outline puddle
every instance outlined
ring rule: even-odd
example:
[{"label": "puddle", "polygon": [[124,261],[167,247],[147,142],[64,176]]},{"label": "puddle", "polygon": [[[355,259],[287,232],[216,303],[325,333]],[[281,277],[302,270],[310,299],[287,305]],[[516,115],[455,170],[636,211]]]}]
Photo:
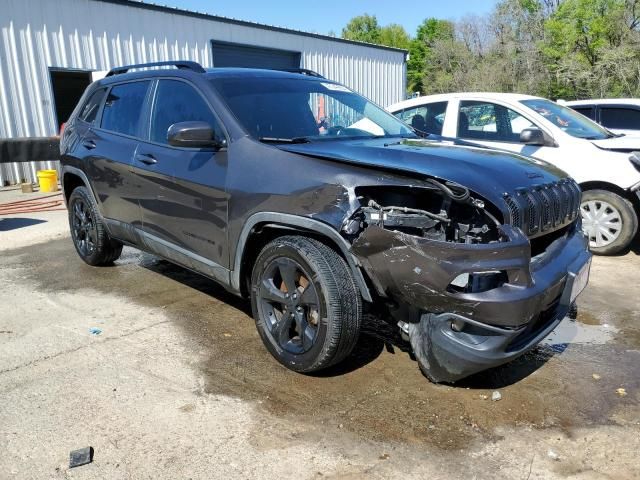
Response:
[{"label": "puddle", "polygon": [[548,337],[543,340],[541,344],[552,346],[573,344],[584,345],[599,345],[606,344],[612,341],[619,330],[615,327],[607,323],[601,324],[585,324],[565,318]]},{"label": "puddle", "polygon": [[577,322],[588,325],[599,325],[602,323],[599,317],[595,315],[588,311],[579,308],[578,311]]}]

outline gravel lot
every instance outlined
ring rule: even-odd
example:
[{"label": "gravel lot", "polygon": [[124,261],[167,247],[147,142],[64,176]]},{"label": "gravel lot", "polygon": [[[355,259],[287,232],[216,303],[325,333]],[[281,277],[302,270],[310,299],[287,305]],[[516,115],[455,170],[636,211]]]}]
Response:
[{"label": "gravel lot", "polygon": [[[638,302],[640,256],[634,252],[618,257],[594,259],[590,284],[581,298],[578,321],[565,320],[544,345],[514,363],[474,377],[456,387],[431,385],[420,373],[416,363],[371,319],[354,354],[345,365],[317,376],[304,376],[285,370],[266,353],[255,330],[247,303],[230,295],[207,279],[128,247],[114,267],[91,268],[78,258],[68,235],[65,211],[0,217],[0,473],[1,478],[112,478],[408,478],[545,479],[640,478],[640,309]],[[95,450],[94,463],[69,470],[69,451],[91,445]],[[0,203],[22,198],[15,191],[0,191]],[[490,400],[494,391],[500,391],[500,401]]]}]

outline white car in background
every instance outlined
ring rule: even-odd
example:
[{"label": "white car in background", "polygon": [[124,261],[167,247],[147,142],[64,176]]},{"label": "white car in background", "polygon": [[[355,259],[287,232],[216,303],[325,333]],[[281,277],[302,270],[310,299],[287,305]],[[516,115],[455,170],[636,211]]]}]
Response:
[{"label": "white car in background", "polygon": [[493,148],[508,150],[549,162],[570,174],[580,184],[583,191],[581,209],[584,231],[588,235],[592,252],[603,255],[614,254],[628,247],[638,231],[638,213],[640,209],[640,137],[618,136],[573,110],[546,99],[526,95],[495,93],[455,93],[414,98],[389,106],[388,110],[412,126],[419,132],[458,138]]},{"label": "white car in background", "polygon": [[599,99],[595,100],[565,101],[558,101],[558,103],[568,106],[598,123],[614,133],[629,135],[640,135],[640,99]]}]

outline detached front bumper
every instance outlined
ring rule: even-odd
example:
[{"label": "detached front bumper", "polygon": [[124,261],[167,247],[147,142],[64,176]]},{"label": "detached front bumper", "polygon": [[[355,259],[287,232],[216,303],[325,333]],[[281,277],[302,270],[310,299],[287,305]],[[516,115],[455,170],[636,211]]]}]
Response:
[{"label": "detached front bumper", "polygon": [[[452,382],[472,374],[510,361],[532,348],[551,332],[566,315],[571,305],[575,279],[582,272],[578,281],[584,284],[591,258],[587,241],[575,223],[567,231],[548,246],[543,254],[531,260],[529,240],[519,231],[507,226],[501,227],[509,242],[473,245],[436,242],[371,226],[354,242],[353,250],[360,258],[378,292],[391,298],[408,312],[406,320],[414,351],[431,378],[436,381]],[[502,271],[508,279],[501,286],[477,293],[462,293],[454,291],[449,286],[459,274]]]}]

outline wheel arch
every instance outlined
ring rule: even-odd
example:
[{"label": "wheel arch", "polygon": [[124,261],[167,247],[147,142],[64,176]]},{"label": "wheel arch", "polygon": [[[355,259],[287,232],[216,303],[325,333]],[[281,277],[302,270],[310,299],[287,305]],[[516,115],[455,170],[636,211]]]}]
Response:
[{"label": "wheel arch", "polygon": [[62,182],[61,182],[65,203],[68,204],[69,199],[73,190],[79,186],[85,186],[97,206],[98,204],[90,183],[85,173],[81,170],[75,167],[66,165],[62,167]]},{"label": "wheel arch", "polygon": [[603,190],[611,192],[616,194],[629,201],[633,204],[636,209],[640,208],[640,203],[636,195],[631,192],[611,183],[603,181],[589,181],[578,184],[583,192],[590,190]]},{"label": "wheel arch", "polygon": [[345,259],[363,299],[368,302],[373,301],[370,291],[360,267],[360,263],[350,250],[350,244],[331,226],[315,219],[293,215],[274,212],[261,212],[253,215],[246,221],[238,240],[233,263],[234,267],[231,273],[231,287],[245,296],[248,292],[244,280],[250,272],[250,267],[264,245],[275,238],[288,234],[295,233],[307,235],[322,241],[332,247]]}]

